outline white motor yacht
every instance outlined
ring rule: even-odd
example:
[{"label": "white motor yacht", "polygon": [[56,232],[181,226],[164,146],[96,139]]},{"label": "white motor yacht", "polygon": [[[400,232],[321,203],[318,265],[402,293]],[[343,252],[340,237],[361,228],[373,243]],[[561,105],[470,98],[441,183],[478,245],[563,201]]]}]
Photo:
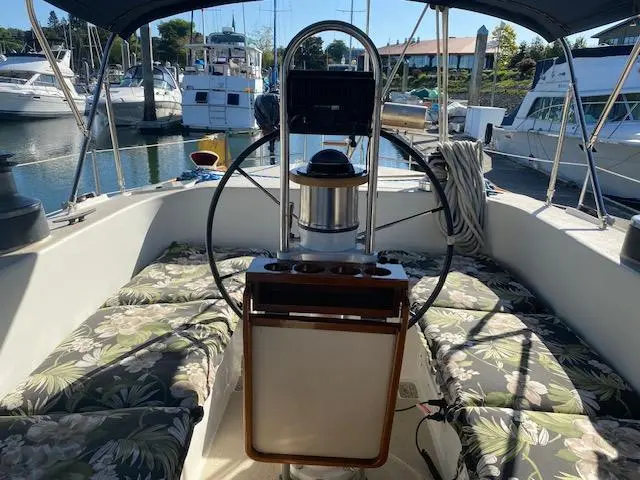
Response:
[{"label": "white motor yacht", "polygon": [[[637,480],[640,476],[640,330],[636,326],[640,285],[640,216],[625,231],[609,227],[602,196],[595,198],[603,218],[596,218],[506,191],[488,195],[481,169],[482,144],[449,140],[444,116],[437,149],[428,161],[406,138],[380,128],[384,87],[381,58],[369,36],[346,21],[324,21],[310,25],[294,36],[284,53],[280,81],[280,128],[262,137],[235,158],[222,177],[203,182],[177,181],[84,200],[77,193],[89,138],[85,136],[66,210],[46,219],[38,201],[19,195],[5,155],[0,156],[0,387],[0,478],[80,479],[359,480],[525,479],[530,480]],[[636,0],[582,0],[579,9],[567,2],[442,0],[425,4],[417,24],[435,5],[445,53],[448,49],[449,7],[457,6],[519,22],[549,40],[559,38],[572,63],[566,36],[617,20],[635,11]],[[53,4],[126,38],[141,25],[184,9],[183,0],[113,0],[103,9],[87,8],[86,0],[51,0]],[[290,70],[294,53],[308,38],[328,31],[352,35],[368,51],[371,71],[338,72]],[[354,135],[368,145],[366,159],[356,165],[343,150],[325,149],[293,166],[290,135]],[[389,141],[424,171],[379,167],[379,141]],[[243,166],[244,161],[265,144],[279,141],[280,165]],[[205,0],[188,5],[203,8],[229,2]],[[599,174],[588,157],[596,188]],[[574,77],[571,89],[581,98]],[[123,175],[115,155],[117,177]]]},{"label": "white motor yacht", "polygon": [[[560,129],[562,108],[569,85],[567,63],[562,57],[538,62],[533,88],[526,95],[515,116],[493,130],[493,140],[497,151],[513,155],[515,160],[547,173],[551,171]],[[624,85],[598,136],[598,140],[594,147],[594,157],[600,173],[601,185],[604,195],[640,200],[640,71],[637,63]],[[574,51],[576,75],[579,82],[588,130],[592,132],[600,116],[631,51],[632,46],[613,46],[582,49]],[[582,185],[586,176],[586,162],[578,125],[572,108],[570,113],[558,175],[563,180]]]},{"label": "white motor yacht", "polygon": [[208,35],[206,43],[187,45],[196,60],[193,66],[185,70],[183,80],[183,126],[193,130],[225,131],[232,130],[248,130],[257,128],[254,111],[255,96],[263,92],[262,67],[262,51],[247,43],[245,35],[226,28],[221,32]]},{"label": "white motor yacht", "polygon": [[[60,86],[59,81],[54,75],[51,67],[44,54],[30,53],[6,54],[6,60],[0,63],[0,117],[9,119],[30,118],[50,118],[73,115]],[[78,93],[74,86],[74,74],[71,68],[71,51],[66,49],[56,49],[54,53],[65,82],[73,94],[73,100],[81,111],[84,107],[85,95]]]},{"label": "white motor yacht", "polygon": [[[143,69],[141,65],[136,65],[127,70],[118,85],[110,88],[111,99],[113,104],[115,121],[117,126],[134,126],[142,121],[144,114],[144,100]],[[181,118],[182,110],[182,94],[175,79],[168,68],[158,65],[153,67],[155,106],[156,104],[156,116],[158,120],[169,120]],[[98,113],[102,120],[106,122],[105,96],[102,94],[98,106]],[[91,106],[91,100],[89,100],[87,107]]]}]

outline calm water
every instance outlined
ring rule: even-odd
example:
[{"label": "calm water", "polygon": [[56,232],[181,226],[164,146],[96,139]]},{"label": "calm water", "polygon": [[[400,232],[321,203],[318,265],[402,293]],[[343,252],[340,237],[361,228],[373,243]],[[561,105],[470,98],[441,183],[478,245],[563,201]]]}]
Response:
[{"label": "calm water", "polygon": [[[14,174],[19,191],[23,194],[38,198],[42,201],[47,212],[57,210],[68,197],[73,179],[82,137],[73,118],[12,122],[0,120],[0,150],[8,151],[16,155],[11,159],[21,164],[48,159],[54,160],[33,165],[15,166]],[[189,153],[198,149],[196,140],[203,135],[143,135],[132,129],[118,129],[119,148],[160,144],[162,145],[121,150],[121,156],[126,188],[138,187],[172,179],[193,167],[189,159]],[[96,162],[102,193],[118,191],[112,152],[96,152]],[[291,149],[294,162],[302,159],[305,143],[308,155],[319,150],[323,144],[320,136],[307,137],[293,136]],[[381,141],[381,163],[390,166],[407,166],[401,156],[393,146],[385,141]],[[96,191],[92,168],[91,153],[86,158],[78,193]],[[235,157],[258,137],[235,136],[230,139],[231,156]],[[110,149],[112,144],[107,129],[103,128],[96,131],[95,150]],[[270,164],[269,154],[266,147],[246,161],[245,165]],[[363,162],[359,149],[353,158],[354,164]],[[328,137],[324,140],[342,140],[336,137]],[[332,145],[325,144],[325,148],[339,148]]]}]

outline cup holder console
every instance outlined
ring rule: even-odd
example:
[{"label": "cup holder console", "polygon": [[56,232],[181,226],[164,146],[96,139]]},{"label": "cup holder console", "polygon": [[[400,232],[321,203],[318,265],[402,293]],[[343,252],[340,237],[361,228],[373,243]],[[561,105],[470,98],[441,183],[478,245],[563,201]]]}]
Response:
[{"label": "cup holder console", "polygon": [[408,280],[402,266],[391,264],[360,264],[343,262],[292,260],[256,257],[247,271],[247,284],[252,283],[253,309],[257,311],[280,314],[285,312],[348,315],[357,315],[371,319],[395,317],[400,314],[405,297],[401,292],[408,286]]},{"label": "cup holder console", "polygon": [[364,270],[365,274],[373,276],[382,277],[391,275],[391,271],[389,269],[380,267],[369,267]]},{"label": "cup holder console", "polygon": [[282,262],[272,262],[274,263],[269,263],[265,265],[264,266],[264,270],[265,269],[272,272],[286,272],[290,271],[290,265],[286,263]]},{"label": "cup holder console", "polygon": [[344,265],[340,265],[330,269],[331,273],[342,275],[353,276],[361,274],[361,269],[351,265],[346,264]]},{"label": "cup holder console", "polygon": [[315,274],[322,273],[325,269],[321,265],[314,263],[298,263],[293,268],[296,272],[300,273],[311,274]]},{"label": "cup holder console", "polygon": [[392,274],[390,269],[378,266],[369,266],[363,269],[351,264],[343,264],[331,266],[312,262],[304,262],[298,263],[292,266],[291,263],[280,261],[273,261],[264,265],[263,268],[270,272],[281,273],[285,273],[293,271],[304,274],[318,274],[324,272],[344,276],[358,276],[363,274],[368,276],[379,277],[386,277]]}]

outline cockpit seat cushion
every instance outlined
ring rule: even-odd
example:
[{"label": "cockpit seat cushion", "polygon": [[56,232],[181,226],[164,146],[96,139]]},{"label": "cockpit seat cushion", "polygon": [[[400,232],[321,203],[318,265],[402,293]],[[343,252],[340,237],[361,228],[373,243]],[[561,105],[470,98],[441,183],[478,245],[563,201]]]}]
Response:
[{"label": "cockpit seat cushion", "polygon": [[[456,308],[474,310],[532,313],[549,313],[547,306],[540,300],[511,273],[497,262],[489,257],[481,255],[472,256],[454,255],[446,282],[434,305],[440,307]],[[395,250],[379,252],[379,261],[401,263],[410,279],[411,287],[410,300],[414,311],[419,309],[428,298],[436,285],[446,256],[421,252],[410,252]]]},{"label": "cockpit seat cushion", "polygon": [[630,385],[609,366],[606,361],[581,339],[558,317],[540,314],[534,315],[499,313],[432,307],[421,320],[420,324],[428,344],[437,381],[449,406],[488,406],[595,416],[607,415],[622,418],[640,419],[640,398]]},{"label": "cockpit seat cushion", "polygon": [[195,424],[200,418],[185,408],[150,407],[85,413],[61,413],[48,415],[0,417],[0,478],[9,479],[179,479]]},{"label": "cockpit seat cushion", "polygon": [[[164,303],[173,303],[222,298],[212,276],[205,248],[201,246],[193,246],[182,243],[172,243],[159,259],[147,266],[123,287],[105,301],[104,308],[122,305],[140,305]],[[259,249],[222,248],[216,247],[215,254],[218,269],[231,296],[240,302],[244,288],[244,273],[255,256],[273,256],[268,250]]]},{"label": "cockpit seat cushion", "polygon": [[222,299],[178,304],[130,305],[100,309],[74,331],[45,360],[26,380],[0,400],[0,415],[44,414],[51,412],[83,412],[131,407],[163,406],[192,408],[203,404],[211,390],[218,366],[223,358],[225,349],[238,322],[238,318]]},{"label": "cockpit seat cushion", "polygon": [[583,480],[637,480],[640,476],[640,421],[601,417],[595,419],[580,415],[531,411],[523,411],[501,408],[467,407],[454,412],[452,424],[459,434],[462,446],[460,472],[463,463],[466,468],[466,475],[462,474],[456,478],[487,479]]}]

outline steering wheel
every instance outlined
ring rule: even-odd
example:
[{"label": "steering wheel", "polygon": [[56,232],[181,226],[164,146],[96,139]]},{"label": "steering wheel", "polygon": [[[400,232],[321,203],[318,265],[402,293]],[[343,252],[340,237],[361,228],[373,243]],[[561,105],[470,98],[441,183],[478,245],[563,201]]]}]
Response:
[{"label": "steering wheel", "polygon": [[[206,248],[210,267],[216,284],[223,298],[237,315],[242,318],[242,305],[232,299],[223,283],[222,278],[218,270],[213,249],[213,224],[218,203],[224,189],[230,178],[237,172],[246,178],[279,206],[279,199],[270,193],[246,172],[241,167],[242,163],[254,152],[267,143],[279,139],[280,130],[276,129],[250,145],[235,159],[219,182],[211,201],[207,220],[206,235]],[[441,184],[425,160],[423,154],[401,138],[388,131],[381,130],[381,137],[390,142],[422,168],[430,180],[432,188],[438,196],[440,207],[409,217],[412,218],[429,213],[441,212],[445,221],[448,239],[453,237],[453,223],[450,207]],[[436,285],[426,302],[416,310],[412,308],[409,323],[409,328],[415,325],[433,303],[443,288],[451,265],[454,250],[451,242],[447,242],[447,248],[444,261]],[[392,225],[399,222],[392,222],[386,226]]]}]

